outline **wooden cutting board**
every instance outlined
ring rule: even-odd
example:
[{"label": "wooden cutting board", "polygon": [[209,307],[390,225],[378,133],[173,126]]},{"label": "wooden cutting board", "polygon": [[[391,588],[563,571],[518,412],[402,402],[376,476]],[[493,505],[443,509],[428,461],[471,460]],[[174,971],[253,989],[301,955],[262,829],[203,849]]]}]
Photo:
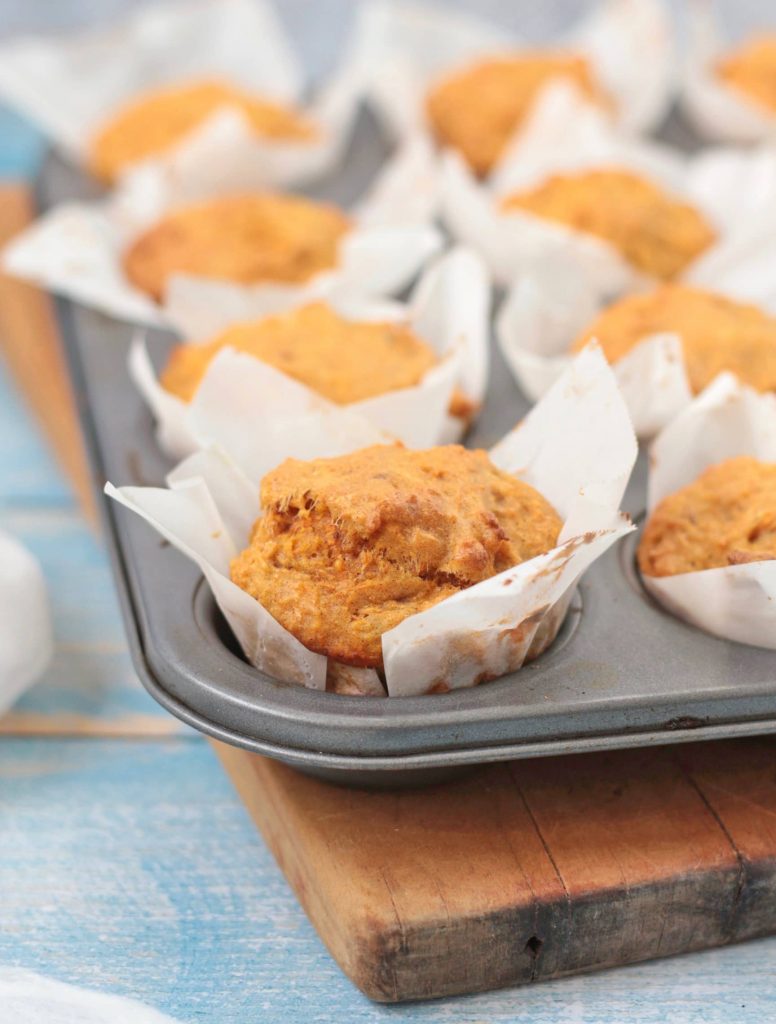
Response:
[{"label": "wooden cutting board", "polygon": [[[346,974],[371,998],[389,1002],[454,994],[516,984],[719,945],[776,931],[776,742],[772,739],[748,739],[515,762],[485,767],[446,785],[397,792],[348,790],[314,780],[264,758],[218,743],[213,745],[320,936]],[[94,501],[51,305],[36,289],[0,277],[0,341],[10,366],[92,519]],[[33,209],[25,188],[0,189],[0,244],[27,222]]]}]

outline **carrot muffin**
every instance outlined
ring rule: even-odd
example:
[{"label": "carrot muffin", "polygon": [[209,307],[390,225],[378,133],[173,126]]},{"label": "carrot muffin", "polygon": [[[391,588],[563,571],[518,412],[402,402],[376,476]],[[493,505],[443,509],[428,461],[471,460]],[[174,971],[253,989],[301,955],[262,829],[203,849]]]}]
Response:
[{"label": "carrot muffin", "polygon": [[[418,384],[427,371],[438,362],[436,352],[404,323],[353,321],[340,316],[324,302],[315,302],[283,314],[232,326],[206,344],[181,344],[174,348],[161,377],[162,386],[184,401],[191,401],[212,359],[225,347],[231,347],[269,364],[335,403],[345,405]],[[458,415],[465,418],[466,396],[458,394],[454,403]],[[475,411],[468,402],[469,416]]]},{"label": "carrot muffin", "polygon": [[535,489],[493,466],[486,453],[452,445],[413,452],[398,446],[374,446],[345,456],[307,461],[288,459],[263,479],[261,486],[262,517],[255,522],[248,547],[231,562],[231,577],[309,649],[351,666],[382,668],[381,636],[407,618],[470,586],[555,547],[562,522],[553,508]]},{"label": "carrot muffin", "polygon": [[649,293],[627,296],[605,309],[574,343],[571,350],[579,350],[592,338],[598,339],[609,362],[616,363],[647,336],[665,332],[677,333],[681,338],[687,376],[693,393],[700,393],[721,371],[733,372],[744,383],[760,391],[776,391],[776,318],[769,316],[757,307],[737,302],[709,291],[674,284],[664,285]]},{"label": "carrot muffin", "polygon": [[340,242],[351,226],[349,218],[335,206],[314,202],[299,196],[266,193],[262,194],[220,197],[179,209],[167,215],[133,242],[124,255],[124,269],[131,282],[158,301],[162,300],[168,279],[176,273],[186,273],[248,285],[263,282],[294,284],[303,283],[319,272],[336,266]]},{"label": "carrot muffin", "polygon": [[296,110],[241,90],[232,85],[217,81],[196,81],[146,93],[130,102],[97,131],[91,141],[88,159],[91,172],[107,183],[113,183],[124,169],[133,164],[160,154],[178,143],[218,110],[227,107],[240,111],[247,119],[254,134],[259,137],[283,141],[307,142],[314,138],[316,133],[312,123]]},{"label": "carrot muffin", "polygon": [[761,462],[752,457],[739,456],[710,467],[692,483],[661,501],[648,520],[637,552],[640,571],[648,576],[659,577],[776,558],[776,464]]},{"label": "carrot muffin", "polygon": [[749,40],[719,61],[716,66],[719,77],[728,85],[741,92],[749,99],[770,112],[776,112],[776,33],[759,35]]},{"label": "carrot muffin", "polygon": [[632,171],[612,167],[554,175],[534,189],[511,194],[501,201],[502,211],[520,210],[538,217],[561,223],[578,231],[590,234],[612,244],[635,269],[658,279],[669,280],[678,275],[716,239],[713,230],[697,210]]},{"label": "carrot muffin", "polygon": [[529,113],[534,102],[544,86],[554,79],[570,79],[588,98],[601,100],[601,96],[585,58],[571,53],[537,52],[490,59],[468,67],[445,78],[432,87],[426,97],[426,111],[432,132],[440,145],[453,147],[459,150],[477,175],[484,176],[493,168],[513,134]]}]

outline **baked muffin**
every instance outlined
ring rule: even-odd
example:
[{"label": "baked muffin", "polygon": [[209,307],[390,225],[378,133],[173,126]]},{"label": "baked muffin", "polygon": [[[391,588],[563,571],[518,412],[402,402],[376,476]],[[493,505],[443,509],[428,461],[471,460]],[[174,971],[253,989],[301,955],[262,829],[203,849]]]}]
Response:
[{"label": "baked muffin", "polygon": [[477,176],[484,176],[494,167],[512,136],[529,113],[534,102],[543,88],[552,80],[563,79],[573,82],[585,95],[595,100],[602,100],[586,58],[575,54],[549,51],[519,54],[485,60],[442,79],[431,88],[426,97],[426,114],[433,134],[440,145],[452,147],[460,151]]},{"label": "baked muffin", "polygon": [[693,482],[660,502],[649,517],[638,550],[638,561],[641,572],[647,576],[659,577],[776,558],[776,464],[761,462],[750,456],[739,456],[710,467]]},{"label": "baked muffin", "polygon": [[409,617],[470,586],[555,547],[562,523],[557,513],[535,489],[493,466],[485,451],[471,451],[454,445],[413,452],[398,446],[375,446],[343,456],[304,462],[290,458],[262,479],[260,498],[263,515],[255,522],[248,547],[231,562],[231,578],[309,649],[349,665],[382,669],[382,635]]},{"label": "baked muffin", "polygon": [[[186,402],[191,401],[212,359],[226,346],[252,356],[280,370],[336,404],[345,405],[418,384],[427,371],[438,362],[435,351],[405,324],[394,322],[353,321],[340,316],[326,303],[319,301],[279,315],[232,326],[206,344],[183,344],[175,347],[161,376],[162,387]],[[451,411],[465,419],[474,414],[473,406],[462,393],[456,393]]]},{"label": "baked muffin", "polygon": [[592,338],[598,339],[609,362],[616,363],[647,336],[664,332],[676,333],[681,337],[686,370],[692,393],[700,393],[721,371],[733,372],[744,383],[760,391],[776,391],[776,318],[769,316],[757,307],[737,302],[712,292],[669,283],[648,293],[626,296],[605,309],[572,345],[572,352],[581,349]]},{"label": "baked muffin", "polygon": [[124,254],[124,269],[131,283],[160,302],[163,297],[168,279],[177,272],[248,285],[265,282],[289,284],[304,283],[319,272],[336,266],[340,242],[351,226],[349,218],[335,206],[315,202],[299,196],[266,193],[220,197],[176,210],[168,214],[134,241]]},{"label": "baked muffin", "polygon": [[752,38],[717,62],[716,71],[723,82],[744,94],[746,98],[770,112],[776,112],[776,34],[768,33]]},{"label": "baked muffin", "polygon": [[664,192],[661,188],[631,171],[616,166],[554,175],[537,187],[508,195],[500,204],[503,211],[519,210],[537,217],[560,223],[608,242],[615,247],[634,268],[654,278],[669,280],[682,273],[690,263],[715,241],[715,233],[702,215],[690,205]]},{"label": "baked muffin", "polygon": [[196,81],[145,93],[127,104],[96,132],[90,143],[88,161],[91,172],[107,183],[113,183],[125,168],[140,161],[159,155],[179,142],[217,111],[225,107],[236,109],[246,116],[254,134],[259,137],[284,141],[305,142],[313,140],[317,132],[311,122],[298,111],[273,101],[247,93],[228,83],[217,81]]}]

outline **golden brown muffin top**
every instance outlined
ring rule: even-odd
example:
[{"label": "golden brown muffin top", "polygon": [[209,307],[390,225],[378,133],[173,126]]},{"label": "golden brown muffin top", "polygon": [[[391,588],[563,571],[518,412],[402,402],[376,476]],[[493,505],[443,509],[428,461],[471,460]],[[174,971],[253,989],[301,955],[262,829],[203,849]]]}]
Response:
[{"label": "golden brown muffin top", "polygon": [[306,462],[289,459],[265,477],[260,487],[263,516],[255,522],[248,547],[231,562],[231,577],[308,648],[353,666],[382,667],[381,636],[401,621],[478,582],[553,548],[562,524],[555,510],[535,489],[493,466],[486,452],[448,446],[413,452],[398,446],[375,446],[340,457]]},{"label": "golden brown muffin top", "polygon": [[655,184],[628,170],[612,167],[554,175],[536,188],[508,195],[500,204],[503,211],[521,210],[539,217],[562,223],[581,232],[588,233],[612,244],[634,268],[655,278],[668,280],[678,275],[715,240],[715,233],[700,213],[688,204],[668,194]]},{"label": "golden brown muffin top", "polygon": [[185,401],[191,400],[210,362],[221,349],[228,346],[262,360],[337,404],[348,404],[416,384],[437,361],[434,351],[404,323],[355,321],[343,318],[324,302],[315,302],[284,314],[232,326],[208,344],[181,344],[173,350],[161,378],[163,387]]},{"label": "golden brown muffin top", "polygon": [[658,577],[776,558],[776,464],[764,463],[747,456],[739,456],[710,467],[693,482],[660,502],[648,520],[638,550],[639,567],[645,575]]},{"label": "golden brown muffin top", "polygon": [[196,81],[147,92],[134,99],[119,110],[97,131],[91,141],[88,158],[90,170],[98,177],[108,183],[114,182],[124,169],[133,164],[160,154],[180,141],[217,111],[225,107],[236,109],[246,116],[255,136],[278,140],[309,141],[316,136],[315,128],[305,116],[292,108],[246,92],[224,81]]},{"label": "golden brown muffin top", "polygon": [[753,37],[717,62],[716,69],[719,77],[729,85],[745,94],[747,98],[771,112],[776,111],[776,33],[767,33]]},{"label": "golden brown muffin top", "polygon": [[615,363],[647,336],[663,332],[677,333],[681,338],[687,374],[693,393],[699,393],[721,372],[728,371],[737,375],[742,382],[760,391],[776,391],[776,320],[755,306],[739,303],[713,292],[674,284],[661,286],[650,293],[626,296],[605,309],[575,341],[571,350],[579,350],[592,338],[598,339],[609,362]]},{"label": "golden brown muffin top", "polygon": [[349,218],[335,206],[315,202],[299,196],[266,193],[262,194],[220,197],[179,209],[167,215],[133,242],[124,255],[124,269],[131,282],[159,302],[163,297],[168,279],[175,273],[184,273],[248,285],[263,282],[292,284],[303,283],[319,272],[336,266],[340,242],[351,226]]},{"label": "golden brown muffin top", "polygon": [[551,81],[559,78],[570,80],[590,99],[601,100],[601,95],[595,83],[587,59],[575,54],[549,51],[519,54],[485,60],[442,79],[431,88],[426,97],[426,113],[433,133],[439,144],[458,149],[478,176],[485,176],[495,165],[513,134],[529,113],[541,90]]}]

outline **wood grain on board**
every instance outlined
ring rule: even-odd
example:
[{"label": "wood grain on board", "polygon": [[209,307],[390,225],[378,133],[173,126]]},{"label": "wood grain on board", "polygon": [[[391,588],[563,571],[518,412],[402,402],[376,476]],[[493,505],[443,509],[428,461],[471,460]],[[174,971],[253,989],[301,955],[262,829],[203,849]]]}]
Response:
[{"label": "wood grain on board", "polygon": [[[776,748],[771,739],[736,741],[521,761],[484,767],[465,778],[426,789],[389,792],[339,789],[237,749],[215,744],[242,797],[324,941],[345,972],[373,999],[392,1001],[447,995],[527,982],[724,944],[776,929]],[[729,792],[744,785],[746,796]]]},{"label": "wood grain on board", "polygon": [[[770,739],[743,740],[522,761],[488,766],[445,784],[417,790],[378,791],[338,788],[237,748],[214,744],[246,805],[327,947],[348,976],[371,998],[389,1002],[468,992],[533,981],[727,943],[776,930],[776,747]],[[0,337],[9,363],[86,506],[93,509],[84,459],[50,302],[33,288],[0,279]],[[31,206],[24,190],[6,189],[0,193],[0,235],[8,236],[30,218]]]}]

